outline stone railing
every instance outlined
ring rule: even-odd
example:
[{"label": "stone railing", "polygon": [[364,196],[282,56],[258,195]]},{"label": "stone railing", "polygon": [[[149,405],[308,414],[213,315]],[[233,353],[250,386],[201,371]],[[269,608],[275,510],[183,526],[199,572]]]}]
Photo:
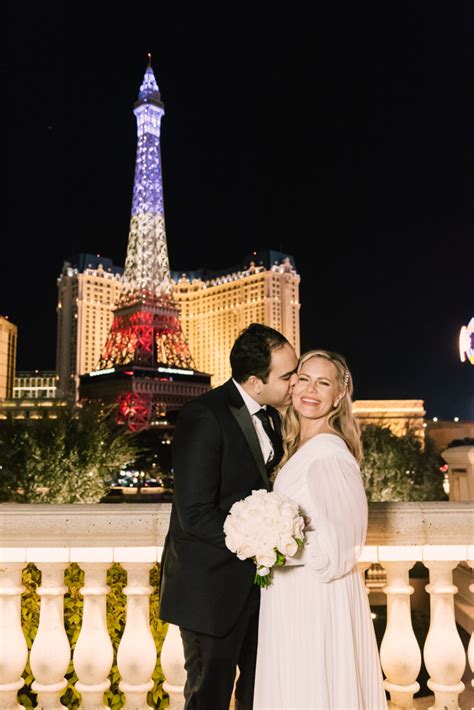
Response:
[{"label": "stone railing", "polygon": [[[22,569],[32,561],[41,572],[39,625],[29,656],[30,667],[34,680],[32,687],[40,708],[62,708],[60,699],[66,686],[65,676],[70,660],[70,649],[63,618],[64,572],[69,563],[76,562],[84,572],[82,625],[73,655],[74,668],[78,678],[76,685],[84,710],[105,708],[104,693],[110,686],[109,676],[113,661],[113,651],[106,624],[107,568],[118,562],[128,574],[124,592],[127,598],[126,623],[117,654],[117,663],[121,678],[120,687],[126,698],[125,708],[138,710],[149,708],[146,700],[157,659],[149,622],[150,570],[160,559],[169,519],[170,505],[86,505],[80,506],[4,505],[0,507],[0,710],[20,708],[16,695],[23,685],[22,675],[28,659],[28,651],[21,624]],[[381,647],[381,662],[386,677],[385,684],[395,707],[412,708],[422,656],[412,627],[409,572],[417,560],[429,569],[430,626],[423,652],[424,662],[430,677],[428,684],[434,695],[433,709],[458,708],[458,697],[465,687],[461,681],[466,665],[466,654],[455,624],[453,570],[462,562],[474,568],[474,503],[371,503],[367,541],[359,566],[362,574],[374,563],[380,564],[386,572],[387,625]],[[170,708],[183,708],[184,668],[179,631],[170,625],[159,659],[166,679],[164,687],[170,696]],[[471,637],[467,656],[472,670],[474,666],[474,643]]]}]

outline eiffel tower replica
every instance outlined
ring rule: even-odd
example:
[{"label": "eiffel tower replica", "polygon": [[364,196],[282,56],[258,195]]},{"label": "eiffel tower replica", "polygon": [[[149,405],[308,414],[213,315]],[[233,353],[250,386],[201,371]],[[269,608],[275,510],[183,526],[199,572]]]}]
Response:
[{"label": "eiffel tower replica", "polygon": [[149,54],[149,62],[134,110],[137,121],[138,139],[131,219],[121,298],[114,312],[114,319],[97,369],[80,377],[80,399],[99,399],[107,403],[118,402],[118,420],[135,433],[167,421],[189,400],[210,389],[210,375],[196,371],[190,351],[182,331],[178,308],[173,299],[165,226],[160,144],[160,126],[164,108],[152,68]]}]

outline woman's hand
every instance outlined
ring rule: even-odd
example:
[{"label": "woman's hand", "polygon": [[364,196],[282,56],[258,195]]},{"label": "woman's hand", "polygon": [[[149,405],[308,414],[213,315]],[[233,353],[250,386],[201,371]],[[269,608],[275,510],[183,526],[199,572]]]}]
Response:
[{"label": "woman's hand", "polygon": [[303,532],[305,533],[314,530],[314,529],[311,524],[311,517],[307,516],[305,516],[303,517],[305,526]]}]

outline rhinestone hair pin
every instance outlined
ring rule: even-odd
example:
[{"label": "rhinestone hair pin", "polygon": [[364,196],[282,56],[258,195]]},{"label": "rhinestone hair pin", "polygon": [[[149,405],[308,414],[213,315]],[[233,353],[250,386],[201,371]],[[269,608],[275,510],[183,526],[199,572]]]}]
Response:
[{"label": "rhinestone hair pin", "polygon": [[347,389],[349,382],[349,372],[346,368],[344,376],[344,388]]}]

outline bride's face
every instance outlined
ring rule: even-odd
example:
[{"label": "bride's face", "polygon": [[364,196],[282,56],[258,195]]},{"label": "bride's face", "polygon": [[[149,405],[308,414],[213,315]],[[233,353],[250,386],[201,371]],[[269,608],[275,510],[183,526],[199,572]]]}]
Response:
[{"label": "bride's face", "polygon": [[293,389],[292,402],[294,409],[303,417],[311,419],[319,419],[327,417],[330,413],[339,395],[339,387],[336,367],[332,362],[322,357],[312,357],[304,363],[297,374],[298,379]]}]

